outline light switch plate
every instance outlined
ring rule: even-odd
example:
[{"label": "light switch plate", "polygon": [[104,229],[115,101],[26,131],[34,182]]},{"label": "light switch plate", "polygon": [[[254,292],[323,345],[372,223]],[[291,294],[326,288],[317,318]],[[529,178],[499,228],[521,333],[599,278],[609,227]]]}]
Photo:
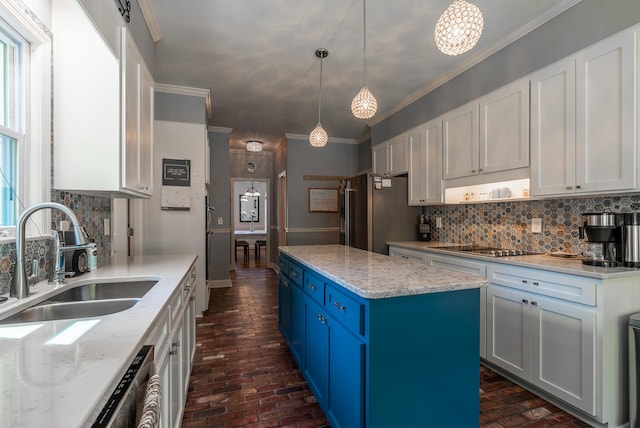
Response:
[{"label": "light switch plate", "polygon": [[534,233],[541,233],[542,231],[542,219],[540,218],[532,218],[531,227],[531,232]]},{"label": "light switch plate", "polygon": [[442,219],[441,217],[437,217],[435,218],[436,222],[436,228],[442,228]]},{"label": "light switch plate", "polygon": [[61,220],[60,223],[60,230],[64,232],[66,232],[70,230],[70,225],[69,221],[63,220]]},{"label": "light switch plate", "polygon": [[219,225],[223,225],[223,217],[218,217],[217,220],[217,224]]},{"label": "light switch plate", "polygon": [[108,218],[104,218],[106,219],[103,219],[104,229],[104,234],[105,236],[109,236],[110,234],[110,222]]},{"label": "light switch plate", "polygon": [[382,181],[382,187],[384,188],[388,188],[392,187],[392,182],[390,178],[383,178]]}]

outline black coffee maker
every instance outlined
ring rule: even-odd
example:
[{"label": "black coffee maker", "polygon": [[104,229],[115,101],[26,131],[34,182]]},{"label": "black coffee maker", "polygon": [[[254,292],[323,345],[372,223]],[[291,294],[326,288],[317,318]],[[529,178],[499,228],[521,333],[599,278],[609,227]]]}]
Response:
[{"label": "black coffee maker", "polygon": [[618,213],[605,212],[601,213],[582,213],[582,225],[579,229],[580,237],[584,242],[581,246],[583,252],[582,263],[595,266],[612,267],[622,265],[622,227],[624,220],[622,215]]}]

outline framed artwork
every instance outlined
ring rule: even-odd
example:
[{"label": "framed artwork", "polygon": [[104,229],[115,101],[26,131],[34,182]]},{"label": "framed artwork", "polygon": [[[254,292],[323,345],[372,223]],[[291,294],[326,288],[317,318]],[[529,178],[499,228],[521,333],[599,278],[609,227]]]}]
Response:
[{"label": "framed artwork", "polygon": [[309,198],[309,212],[336,213],[338,212],[338,189],[320,188],[308,188]]}]

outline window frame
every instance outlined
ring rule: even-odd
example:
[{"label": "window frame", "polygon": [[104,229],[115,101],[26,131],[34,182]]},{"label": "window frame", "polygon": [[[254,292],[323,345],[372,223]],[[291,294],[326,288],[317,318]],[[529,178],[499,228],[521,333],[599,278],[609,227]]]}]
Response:
[{"label": "window frame", "polygon": [[[18,5],[9,0],[0,0],[0,15],[7,24],[27,42],[24,48],[26,62],[23,63],[24,91],[24,133],[21,137],[23,144],[18,153],[18,195],[23,205],[18,210],[18,215],[27,207],[37,203],[51,200],[51,122],[52,118],[51,105],[52,96],[51,47],[51,38],[47,29],[27,7]],[[26,226],[26,236],[48,236],[50,231],[50,222],[51,216],[49,210],[42,210],[33,214],[30,221]],[[0,227],[0,243],[11,242],[15,240],[15,226]]]}]

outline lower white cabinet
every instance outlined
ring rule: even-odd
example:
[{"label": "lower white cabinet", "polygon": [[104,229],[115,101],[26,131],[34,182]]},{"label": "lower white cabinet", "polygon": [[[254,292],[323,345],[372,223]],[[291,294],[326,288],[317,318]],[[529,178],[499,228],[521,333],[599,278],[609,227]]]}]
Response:
[{"label": "lower white cabinet", "polygon": [[570,404],[592,415],[595,415],[596,383],[595,373],[596,353],[596,325],[597,313],[595,308],[570,303],[542,296],[491,284],[487,291],[487,360],[552,394]]},{"label": "lower white cabinet", "polygon": [[176,289],[173,296],[164,310],[164,315],[155,328],[148,343],[154,345],[154,351],[156,370],[160,377],[161,387],[161,427],[181,427],[195,349],[195,264]]}]

